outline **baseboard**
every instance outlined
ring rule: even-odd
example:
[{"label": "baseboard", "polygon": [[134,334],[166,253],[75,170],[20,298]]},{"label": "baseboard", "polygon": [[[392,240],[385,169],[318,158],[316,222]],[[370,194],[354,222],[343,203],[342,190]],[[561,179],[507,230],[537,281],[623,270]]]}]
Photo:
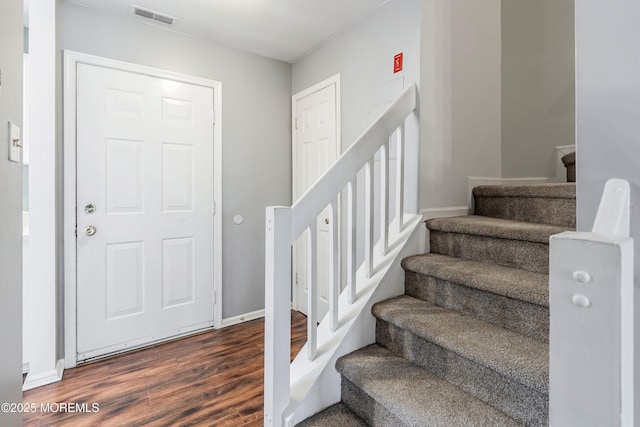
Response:
[{"label": "baseboard", "polygon": [[260,309],[262,310],[258,310],[240,315],[228,318],[223,319],[222,324],[222,328],[238,324],[245,322],[262,318],[265,316],[265,309]]},{"label": "baseboard", "polygon": [[28,374],[23,386],[23,391],[25,391],[57,382],[61,381],[63,377],[64,369],[64,359],[59,359],[56,364],[56,369],[41,373],[36,375],[32,375]]},{"label": "baseboard", "polygon": [[554,182],[556,178],[544,177],[517,177],[513,178],[491,177],[482,177],[468,176],[469,186],[470,190],[471,189],[476,186],[483,185],[498,185],[521,184],[534,184],[539,183]]},{"label": "baseboard", "polygon": [[451,207],[446,207],[430,208],[422,209],[420,213],[423,217],[425,221],[426,220],[434,218],[449,217],[469,215],[469,208],[465,206],[455,206]]},{"label": "baseboard", "polygon": [[28,374],[30,367],[29,363],[28,362],[24,362],[22,366],[22,374]]}]

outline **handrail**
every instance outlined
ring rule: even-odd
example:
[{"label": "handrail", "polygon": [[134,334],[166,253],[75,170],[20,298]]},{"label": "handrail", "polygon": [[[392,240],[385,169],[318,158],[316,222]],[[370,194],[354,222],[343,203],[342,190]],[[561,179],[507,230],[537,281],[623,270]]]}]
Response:
[{"label": "handrail", "polygon": [[629,237],[630,197],[629,182],[612,178],[606,183],[591,232],[567,232],[552,236],[550,240],[549,298],[550,308],[550,380],[549,391],[550,427],[580,425],[632,427],[634,423],[634,252],[633,239]]},{"label": "handrail", "polygon": [[[383,139],[390,135],[403,123],[405,119],[416,107],[416,86],[413,82],[385,110],[338,159],[292,206],[292,243],[296,240],[321,211],[330,203],[335,195],[340,192],[355,175],[375,154],[387,140]],[[381,138],[381,134],[386,136]]]},{"label": "handrail", "polygon": [[[397,131],[396,182],[395,209],[398,235],[403,229],[404,222],[405,140],[405,121],[417,107],[417,90],[415,84],[410,84],[313,185],[290,207],[270,207],[266,208],[265,270],[265,426],[281,426],[284,421],[284,412],[291,400],[291,378],[289,352],[290,345],[291,259],[291,247],[306,230],[308,234],[307,243],[307,266],[306,283],[308,288],[307,317],[307,357],[312,362],[318,354],[317,274],[317,237],[316,221],[321,212],[329,206],[328,255],[328,285],[329,295],[327,323],[332,334],[339,328],[339,296],[343,287],[347,292],[349,304],[356,304],[356,227],[364,229],[364,276],[367,281],[375,274],[374,255],[374,217],[380,222],[380,244],[383,257],[387,255],[389,248],[389,233],[391,222],[389,204],[390,183],[389,172],[389,147]],[[341,286],[340,279],[338,202],[344,190],[347,196],[346,210],[347,224],[346,270],[347,274],[346,286]],[[354,193],[358,172],[364,168],[364,203],[365,217],[364,226],[355,222],[356,204]],[[374,192],[374,159],[379,150],[381,154],[379,177],[381,195],[379,206],[373,206]],[[417,205],[417,182],[406,199]],[[417,151],[418,143],[410,145]]]}]

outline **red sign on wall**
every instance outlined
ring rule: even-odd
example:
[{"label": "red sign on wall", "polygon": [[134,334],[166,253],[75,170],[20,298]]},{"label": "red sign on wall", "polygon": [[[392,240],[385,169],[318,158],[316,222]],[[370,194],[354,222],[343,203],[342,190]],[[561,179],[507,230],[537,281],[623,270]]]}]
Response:
[{"label": "red sign on wall", "polygon": [[397,54],[394,57],[394,73],[397,73],[403,70],[403,54],[402,52]]}]

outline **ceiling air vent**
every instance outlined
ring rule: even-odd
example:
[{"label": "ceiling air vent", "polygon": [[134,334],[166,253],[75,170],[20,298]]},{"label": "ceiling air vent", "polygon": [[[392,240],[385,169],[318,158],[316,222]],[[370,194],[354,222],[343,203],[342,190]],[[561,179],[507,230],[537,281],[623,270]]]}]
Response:
[{"label": "ceiling air vent", "polygon": [[132,13],[137,16],[159,22],[164,24],[173,25],[176,18],[171,16],[154,11],[142,8],[138,6],[132,5]]}]

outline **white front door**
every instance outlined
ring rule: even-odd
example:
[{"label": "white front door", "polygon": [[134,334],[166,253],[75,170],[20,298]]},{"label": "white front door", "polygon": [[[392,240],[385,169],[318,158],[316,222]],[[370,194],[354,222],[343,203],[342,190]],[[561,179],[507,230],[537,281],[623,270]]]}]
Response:
[{"label": "white front door", "polygon": [[213,325],[213,275],[213,89],[146,75],[78,63],[77,72],[77,359],[82,360],[139,346]]},{"label": "white front door", "polygon": [[[294,190],[293,199],[297,200],[335,161],[339,155],[338,144],[337,82],[333,81],[315,87],[299,96],[294,96],[294,174]],[[317,319],[321,320],[328,311],[328,253],[329,235],[328,210],[325,210],[317,219],[317,270],[318,294]],[[297,242],[294,249],[294,279],[296,286],[297,309],[306,314],[307,310],[306,241],[307,237],[305,232]]]}]

